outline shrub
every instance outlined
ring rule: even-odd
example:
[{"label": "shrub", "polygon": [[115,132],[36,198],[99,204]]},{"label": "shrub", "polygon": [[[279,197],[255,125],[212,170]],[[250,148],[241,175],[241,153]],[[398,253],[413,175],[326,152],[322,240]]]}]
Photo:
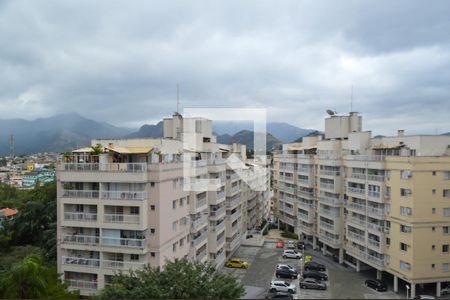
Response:
[{"label": "shrub", "polygon": [[281,236],[285,238],[298,240],[298,235],[292,232],[289,232],[285,231],[281,233]]}]

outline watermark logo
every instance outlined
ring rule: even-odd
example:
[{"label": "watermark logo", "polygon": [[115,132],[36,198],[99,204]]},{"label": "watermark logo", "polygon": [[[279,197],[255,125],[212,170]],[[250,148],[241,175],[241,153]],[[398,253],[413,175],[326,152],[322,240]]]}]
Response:
[{"label": "watermark logo", "polygon": [[[239,179],[253,191],[267,191],[267,163],[266,136],[267,111],[263,108],[185,108],[181,118],[174,121],[174,128],[182,128],[177,134],[182,138],[184,151],[183,162],[184,189],[191,191],[220,191],[226,177],[232,181]],[[242,132],[244,141],[248,141],[250,150],[242,143],[238,144],[229,142],[221,144],[216,138],[213,126],[214,122],[225,123],[237,127],[241,124],[253,124],[253,130]],[[226,176],[217,176],[213,174],[226,172]],[[246,156],[251,153],[251,157]],[[234,186],[229,187],[233,190]]]}]

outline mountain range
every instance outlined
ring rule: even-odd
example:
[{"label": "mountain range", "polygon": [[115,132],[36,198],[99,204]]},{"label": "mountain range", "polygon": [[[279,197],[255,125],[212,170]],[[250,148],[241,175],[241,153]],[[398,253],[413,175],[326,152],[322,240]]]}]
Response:
[{"label": "mountain range", "polygon": [[[0,155],[8,155],[10,151],[9,138],[13,133],[15,141],[15,154],[19,155],[40,152],[60,152],[89,145],[92,138],[115,138],[126,137],[130,138],[145,137],[163,137],[163,121],[153,124],[145,124],[136,131],[114,126],[105,122],[101,122],[86,118],[76,113],[67,113],[45,118],[39,118],[31,121],[22,119],[0,119]],[[253,149],[253,124],[242,122],[235,123],[227,122],[216,122],[213,129],[220,143],[239,143],[246,144],[248,149]],[[268,150],[278,147],[284,142],[290,142],[309,133],[314,130],[298,128],[287,123],[269,122],[267,126],[267,132],[266,141]]]}]

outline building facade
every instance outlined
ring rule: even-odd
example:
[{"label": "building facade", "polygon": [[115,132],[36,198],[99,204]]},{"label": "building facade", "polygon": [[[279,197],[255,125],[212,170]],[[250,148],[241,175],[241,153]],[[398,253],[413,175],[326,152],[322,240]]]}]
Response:
[{"label": "building facade", "polygon": [[[260,225],[269,199],[268,189],[255,191],[247,185],[250,179],[268,185],[268,172],[246,160],[245,146],[236,144],[230,145],[218,144],[212,132],[212,121],[200,118],[183,119],[181,115],[175,113],[172,118],[164,119],[164,138],[151,138],[92,140],[92,146],[99,145],[102,151],[94,156],[90,147],[73,151],[72,156],[63,156],[57,166],[58,214],[58,270],[70,284],[70,288],[80,290],[81,295],[90,295],[101,289],[112,280],[113,272],[141,268],[146,264],[163,267],[167,260],[186,258],[202,262],[212,262],[221,267],[240,245],[247,231]],[[226,162],[229,155],[236,155],[243,162],[233,166]],[[240,172],[251,172],[251,176],[244,179],[236,174],[238,168]]]},{"label": "building facade", "polygon": [[436,284],[436,294],[440,295],[441,283],[450,281],[449,265],[450,261],[449,251],[450,237],[448,229],[450,225],[450,136],[406,136],[401,129],[396,137],[371,137],[371,131],[362,131],[362,117],[353,112],[348,115],[341,116],[333,115],[325,120],[325,135],[304,137],[302,143],[284,144],[282,152],[274,155],[274,205],[278,219],[281,225],[299,234],[317,248],[338,258],[340,263],[351,265],[358,271],[362,268],[375,268],[379,279],[385,271],[394,276],[394,291],[398,290],[399,283],[409,284],[413,298],[418,284]]}]

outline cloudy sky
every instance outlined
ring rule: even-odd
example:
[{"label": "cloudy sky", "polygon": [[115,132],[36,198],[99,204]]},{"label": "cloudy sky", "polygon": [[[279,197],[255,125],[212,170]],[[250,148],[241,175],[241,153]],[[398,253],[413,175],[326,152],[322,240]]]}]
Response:
[{"label": "cloudy sky", "polygon": [[73,112],[121,126],[134,127],[154,122],[176,110],[176,85],[179,81],[182,107],[266,107],[270,121],[285,121],[301,127],[323,129],[323,120],[327,107],[342,113],[350,111],[350,90],[354,86],[353,110],[364,113],[364,128],[382,134],[393,134],[401,127],[412,133],[450,132],[450,1],[434,1],[272,1],[90,1],[0,1],[0,118],[20,118],[30,119],[66,112]]}]

